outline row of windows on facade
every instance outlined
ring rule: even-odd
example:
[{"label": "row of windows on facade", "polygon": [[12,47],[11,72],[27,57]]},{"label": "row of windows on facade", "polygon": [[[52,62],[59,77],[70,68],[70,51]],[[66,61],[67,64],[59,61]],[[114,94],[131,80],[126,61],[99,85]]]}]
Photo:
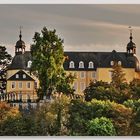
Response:
[{"label": "row of windows on facade", "polygon": [[[80,84],[79,86],[81,93],[84,89],[85,91],[86,86],[85,82],[80,82]],[[74,85],[75,92],[76,91],[78,90],[78,82],[75,82]],[[96,78],[96,73],[94,72],[90,74],[92,75],[91,76],[94,78]],[[109,71],[109,77],[111,80],[112,76],[112,71]],[[85,78],[84,72],[81,72],[81,78]]]},{"label": "row of windows on facade", "polygon": [[[93,72],[89,73],[89,76],[92,78],[96,79],[96,72]],[[82,71],[81,73],[80,71],[80,78],[83,78],[81,79],[86,78],[86,73]],[[109,78],[112,78],[112,71],[109,71]]]},{"label": "row of windows on facade", "polygon": [[24,99],[22,93],[15,94],[13,93],[8,95],[9,97],[8,96],[9,100],[13,101],[14,100],[20,100],[25,99],[29,100],[31,97],[31,95],[29,93],[25,94],[24,95]]},{"label": "row of windows on facade", "polygon": [[[96,78],[96,72],[91,72],[89,76],[92,78]],[[80,72],[80,78],[85,78],[86,77],[86,73],[84,72]],[[20,75],[16,74],[16,78],[19,78],[19,76]],[[26,76],[27,75],[23,74],[23,78],[26,78]],[[76,73],[75,72],[75,74],[76,74]]]},{"label": "row of windows on facade", "polygon": [[[89,72],[89,77],[94,78],[96,78],[96,72],[95,71],[90,73]],[[81,73],[80,71],[80,78],[85,78],[86,77],[86,73],[82,71]]]},{"label": "row of windows on facade", "polygon": [[77,92],[78,88],[79,87],[80,91],[83,92],[85,90],[86,86],[85,82],[80,82],[80,84],[78,86],[78,82],[75,82],[73,86],[76,92]]},{"label": "row of windows on facade", "polygon": [[[69,65],[69,68],[75,68],[75,64],[74,61],[71,61]],[[94,63],[91,61],[90,60],[88,67],[89,68],[94,68]],[[84,68],[84,63],[85,62],[81,61],[79,63],[79,68]],[[32,64],[32,61],[28,61],[28,63],[27,67],[30,68]],[[112,67],[114,65],[114,61],[111,61],[110,64]],[[120,61],[117,62],[119,63],[117,64],[122,65],[122,62]]]},{"label": "row of windows on facade", "polygon": [[[69,66],[69,68],[75,68],[75,64],[74,61],[70,61]],[[94,64],[91,60],[88,65],[88,68],[94,68]],[[84,68],[84,63],[85,62],[81,61],[79,63],[79,68]],[[110,64],[112,67],[114,65],[114,61],[111,61]],[[118,64],[121,65],[122,64],[121,61],[118,61]]]},{"label": "row of windows on facade", "polygon": [[[26,86],[29,90],[31,87],[31,86],[30,82],[28,82],[27,81]],[[11,84],[12,89],[16,88],[16,82],[12,82],[12,86]],[[22,82],[19,82],[18,85],[19,88],[22,88]]]}]

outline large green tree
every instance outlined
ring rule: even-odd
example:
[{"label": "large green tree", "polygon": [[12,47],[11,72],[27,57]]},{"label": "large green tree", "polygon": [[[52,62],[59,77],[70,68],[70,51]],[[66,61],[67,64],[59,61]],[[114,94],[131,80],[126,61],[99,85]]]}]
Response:
[{"label": "large green tree", "polygon": [[86,102],[81,100],[72,100],[70,106],[69,112],[70,116],[69,119],[68,128],[70,132],[70,135],[79,135],[77,136],[85,135],[89,135],[89,133],[87,133],[89,129],[89,127],[87,127],[87,122],[91,120],[96,118],[105,117],[111,120],[112,120],[112,122],[116,131],[116,135],[122,135],[120,136],[127,135],[131,135],[131,127],[133,112],[132,114],[132,109],[128,108],[123,105],[113,102],[107,101],[103,101],[94,99],[90,102]]},{"label": "large green tree", "polygon": [[133,79],[130,83],[129,85],[133,99],[140,99],[140,79]]},{"label": "large green tree", "polygon": [[133,115],[134,113],[133,117],[133,121],[131,125],[132,125],[132,135],[135,136],[139,136],[140,134],[140,99],[138,100],[133,100],[135,99],[131,100],[133,99],[126,101],[124,103],[125,106],[131,108],[133,111]]},{"label": "large green tree", "polygon": [[36,32],[33,39],[34,43],[31,46],[31,52],[33,60],[31,71],[35,71],[36,72],[40,82],[40,87],[39,92],[40,98],[43,98],[43,96],[47,96],[49,99],[51,94],[54,90],[60,89],[58,91],[63,91],[61,87],[61,90],[59,85],[63,85],[64,83],[65,87],[66,87],[70,88],[69,84],[65,78],[66,78],[66,75],[63,66],[64,60],[65,60],[63,48],[63,40],[56,34],[56,30],[51,31],[44,27],[41,31],[41,33]]},{"label": "large green tree", "polygon": [[98,80],[95,84],[95,82],[91,82],[89,86],[85,89],[84,93],[85,95],[85,99],[86,101],[90,101],[95,98],[99,100],[107,100],[114,101],[118,103],[122,103],[127,100],[131,98],[132,95],[130,91],[129,85],[126,83],[121,84],[119,89],[113,86],[114,85],[105,82],[99,81]]},{"label": "large green tree", "polygon": [[40,107],[36,110],[35,117],[35,122],[37,126],[37,131],[38,135],[49,135],[53,136],[60,135],[68,135],[67,122],[68,122],[69,114],[68,115],[70,100],[72,100],[65,95],[63,95],[55,99],[53,100],[55,101],[45,103],[45,104]]},{"label": "large green tree", "polygon": [[11,56],[7,51],[5,46],[0,46],[0,94],[6,93],[6,76],[7,66],[11,63],[12,57]]},{"label": "large green tree", "polygon": [[110,95],[108,94],[106,94],[107,88],[108,90],[110,86],[107,82],[99,81],[95,82],[91,81],[89,85],[84,91],[85,99],[86,101],[90,101],[94,98],[102,100],[110,99]]}]

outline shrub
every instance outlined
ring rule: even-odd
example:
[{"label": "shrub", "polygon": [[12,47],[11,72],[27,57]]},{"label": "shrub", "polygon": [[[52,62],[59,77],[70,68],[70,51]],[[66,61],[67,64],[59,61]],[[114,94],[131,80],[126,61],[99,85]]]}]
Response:
[{"label": "shrub", "polygon": [[88,127],[87,134],[90,136],[115,136],[116,134],[116,132],[111,120],[107,118],[103,117],[99,118],[97,118],[90,120],[87,124],[87,129]]}]

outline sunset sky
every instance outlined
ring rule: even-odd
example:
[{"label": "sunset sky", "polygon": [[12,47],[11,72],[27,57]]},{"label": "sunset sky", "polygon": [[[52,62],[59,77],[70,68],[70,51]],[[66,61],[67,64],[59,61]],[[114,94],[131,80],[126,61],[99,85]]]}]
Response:
[{"label": "sunset sky", "polygon": [[23,26],[22,32],[23,36],[23,40],[25,41],[28,51],[31,43],[32,45],[32,39],[36,31],[40,32],[40,31],[45,25],[49,29],[53,29],[55,28],[60,37],[64,39],[64,47],[65,51],[110,51],[114,50],[119,51],[126,51],[126,47],[129,40],[129,33],[128,26],[133,26],[133,40],[136,44],[137,50],[137,54],[140,58],[140,38],[139,40],[140,32],[140,5],[97,5],[93,4],[89,5],[49,5],[0,5],[0,45],[5,45],[10,53],[14,54],[14,49],[16,41],[19,39],[19,26]]}]

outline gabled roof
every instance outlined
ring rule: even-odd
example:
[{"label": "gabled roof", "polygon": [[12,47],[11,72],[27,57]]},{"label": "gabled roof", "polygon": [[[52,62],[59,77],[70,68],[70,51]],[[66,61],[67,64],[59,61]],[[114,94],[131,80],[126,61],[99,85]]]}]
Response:
[{"label": "gabled roof", "polygon": [[[34,79],[22,70],[19,71],[9,78],[6,80],[8,80],[11,81],[9,80],[14,81],[34,81]],[[27,77],[23,78],[23,74],[27,75],[25,76]],[[19,78],[16,78],[17,73],[19,76]]]}]

